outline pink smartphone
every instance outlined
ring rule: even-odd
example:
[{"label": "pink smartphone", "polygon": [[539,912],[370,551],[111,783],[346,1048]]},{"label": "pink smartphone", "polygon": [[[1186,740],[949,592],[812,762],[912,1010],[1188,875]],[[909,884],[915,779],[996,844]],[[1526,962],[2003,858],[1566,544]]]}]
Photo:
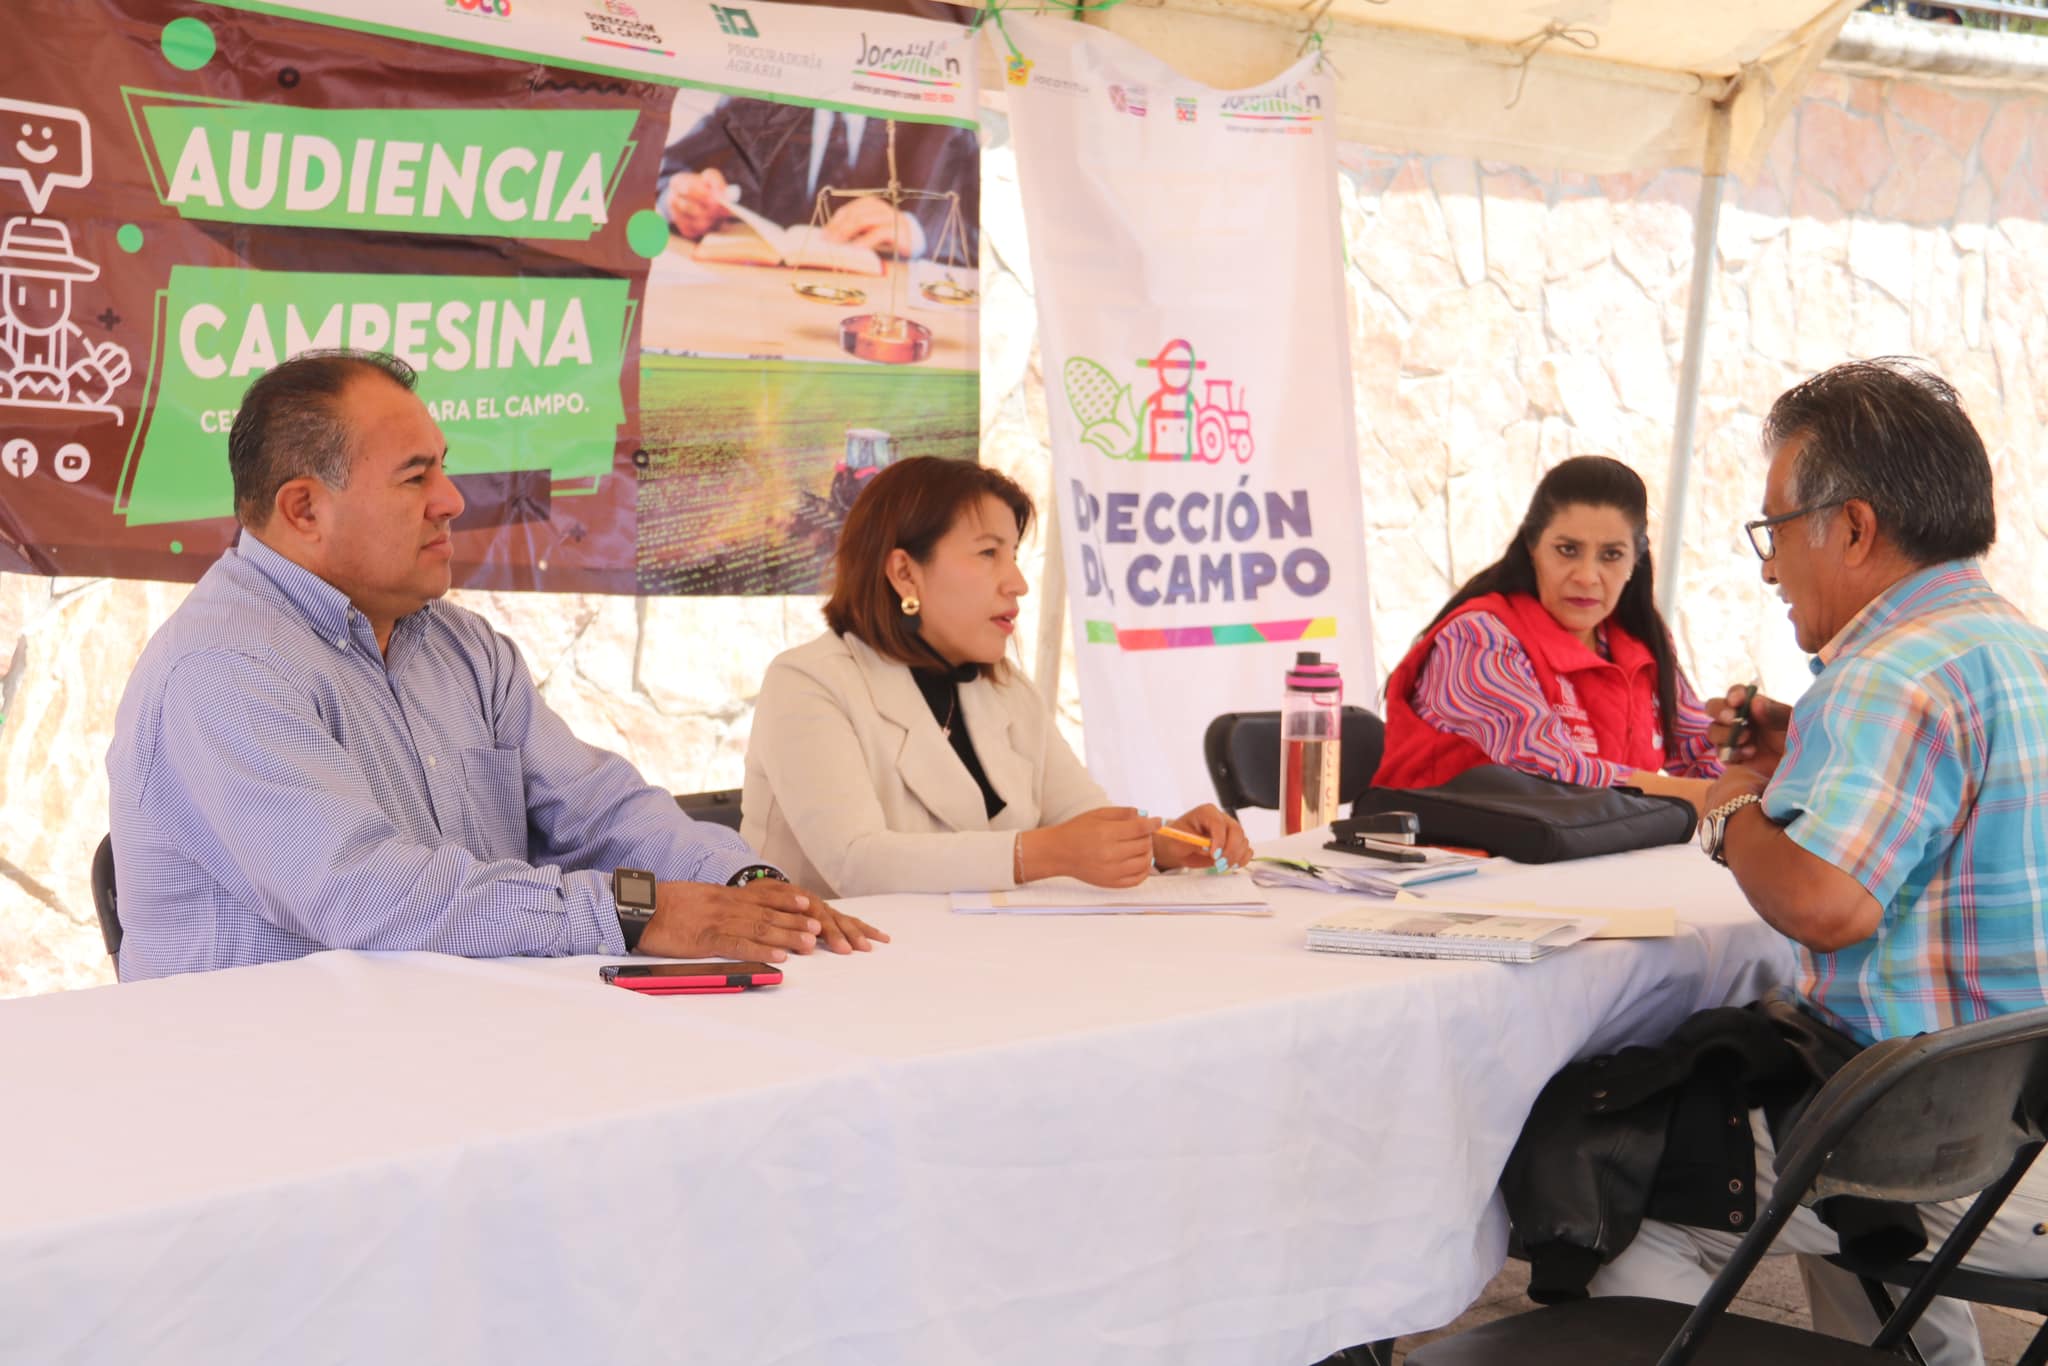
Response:
[{"label": "pink smartphone", "polygon": [[615,986],[651,995],[704,994],[726,994],[782,983],[783,975],[779,968],[760,962],[726,962],[722,961],[618,965],[603,965],[599,970],[601,979]]}]

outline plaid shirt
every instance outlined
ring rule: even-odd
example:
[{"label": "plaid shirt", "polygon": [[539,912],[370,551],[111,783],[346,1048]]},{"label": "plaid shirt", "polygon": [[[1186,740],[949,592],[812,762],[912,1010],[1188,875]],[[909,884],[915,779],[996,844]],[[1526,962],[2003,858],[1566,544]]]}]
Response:
[{"label": "plaid shirt", "polygon": [[1874,935],[1833,954],[1800,950],[1806,996],[1867,1042],[2048,1005],[2048,634],[1991,589],[1975,562],[1953,561],[1928,568],[1892,586],[1863,609],[1812,664],[1818,680],[1794,707],[1785,755],[1762,804],[1797,844],[1858,879],[1883,909]]}]

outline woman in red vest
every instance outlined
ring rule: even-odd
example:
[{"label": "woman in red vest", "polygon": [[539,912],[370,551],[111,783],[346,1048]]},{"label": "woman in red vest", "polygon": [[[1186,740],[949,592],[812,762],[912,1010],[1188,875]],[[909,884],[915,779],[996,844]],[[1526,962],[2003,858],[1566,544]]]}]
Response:
[{"label": "woman in red vest", "polygon": [[1374,785],[1407,788],[1434,786],[1476,765],[1495,763],[1581,785],[1624,785],[1700,803],[1721,766],[1705,734],[1710,721],[1677,665],[1669,631],[1655,605],[1644,482],[1627,466],[1605,456],[1580,456],[1559,463],[1540,481],[1518,532],[1499,561],[1478,573],[1452,596],[1395,671],[1388,684],[1386,746]]}]

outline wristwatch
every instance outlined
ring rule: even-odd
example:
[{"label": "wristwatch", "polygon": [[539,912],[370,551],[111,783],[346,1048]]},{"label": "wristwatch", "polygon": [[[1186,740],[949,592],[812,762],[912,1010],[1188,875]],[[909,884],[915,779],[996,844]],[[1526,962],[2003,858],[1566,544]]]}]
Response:
[{"label": "wristwatch", "polygon": [[1759,803],[1762,797],[1755,793],[1745,793],[1732,798],[1704,814],[1699,827],[1699,842],[1703,851],[1717,863],[1727,866],[1724,847],[1727,823],[1735,812],[1747,806]]},{"label": "wristwatch", "polygon": [[652,872],[640,869],[617,868],[612,875],[612,891],[626,951],[635,952],[644,929],[656,913],[656,879]]},{"label": "wristwatch", "polygon": [[729,887],[740,887],[759,880],[772,880],[787,882],[789,878],[780,870],[768,864],[753,864],[742,868],[733,874],[726,882]]}]

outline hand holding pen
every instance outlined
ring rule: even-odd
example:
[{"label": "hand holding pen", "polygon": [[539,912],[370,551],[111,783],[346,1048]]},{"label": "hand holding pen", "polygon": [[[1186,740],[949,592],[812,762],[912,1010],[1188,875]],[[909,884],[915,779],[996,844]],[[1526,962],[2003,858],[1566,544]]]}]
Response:
[{"label": "hand holding pen", "polygon": [[1754,681],[1747,685],[1731,690],[1722,715],[1732,715],[1732,722],[1728,733],[1719,746],[1718,755],[1724,764],[1734,762],[1738,751],[1748,749],[1753,731],[1751,707],[1760,690],[1760,681]]},{"label": "hand holding pen", "polygon": [[1760,684],[1752,683],[1731,689],[1724,700],[1711,714],[1708,738],[1725,764],[1740,764],[1769,775],[1784,755],[1785,738],[1791,715],[1791,708],[1760,693]]},{"label": "hand holding pen", "polygon": [[1252,856],[1252,848],[1238,823],[1212,804],[1204,804],[1163,825],[1154,832],[1155,860],[1161,869],[1208,866],[1219,873],[1240,867]]}]

